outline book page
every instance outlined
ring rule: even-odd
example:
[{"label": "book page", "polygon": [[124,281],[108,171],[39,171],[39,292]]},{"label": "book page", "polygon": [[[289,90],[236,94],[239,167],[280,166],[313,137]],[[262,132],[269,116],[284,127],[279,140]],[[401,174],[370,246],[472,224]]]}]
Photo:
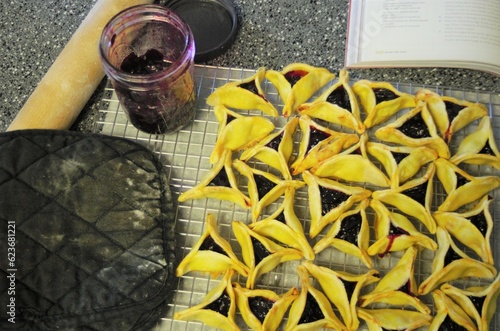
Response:
[{"label": "book page", "polygon": [[358,12],[349,17],[354,20],[359,17],[359,23],[351,22],[349,28],[356,29],[355,24],[359,24],[359,30],[349,36],[348,49],[357,48],[356,59],[352,58],[348,61],[360,62],[371,61],[414,61],[445,60],[484,62],[500,65],[500,20],[498,16],[500,12],[500,1],[494,0],[352,0],[351,9]]}]

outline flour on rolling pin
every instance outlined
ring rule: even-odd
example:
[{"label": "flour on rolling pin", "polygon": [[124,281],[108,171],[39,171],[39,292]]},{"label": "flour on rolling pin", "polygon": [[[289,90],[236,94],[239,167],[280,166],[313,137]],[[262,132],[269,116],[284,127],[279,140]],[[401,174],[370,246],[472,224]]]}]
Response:
[{"label": "flour on rolling pin", "polygon": [[103,28],[112,17],[121,11],[131,6],[143,4],[150,4],[154,0],[98,0],[49,69],[10,125],[7,130],[11,131],[21,129],[39,128],[46,129],[69,129],[97,87],[104,77],[104,73],[99,59],[98,50],[99,39]]}]

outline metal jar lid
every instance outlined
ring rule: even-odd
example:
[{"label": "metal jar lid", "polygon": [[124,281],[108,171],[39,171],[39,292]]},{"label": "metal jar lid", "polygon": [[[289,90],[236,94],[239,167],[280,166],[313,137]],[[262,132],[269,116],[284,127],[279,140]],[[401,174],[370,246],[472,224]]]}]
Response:
[{"label": "metal jar lid", "polygon": [[190,27],[193,33],[196,49],[195,62],[204,62],[212,59],[224,53],[230,46],[236,37],[238,26],[236,10],[231,0],[171,0],[164,4],[178,14]]}]

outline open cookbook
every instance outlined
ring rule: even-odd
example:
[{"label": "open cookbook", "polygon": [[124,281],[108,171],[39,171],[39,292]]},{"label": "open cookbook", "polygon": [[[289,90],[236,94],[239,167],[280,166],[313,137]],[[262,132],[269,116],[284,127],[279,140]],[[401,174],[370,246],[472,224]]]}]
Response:
[{"label": "open cookbook", "polygon": [[404,0],[350,0],[345,63],[347,68],[378,67],[452,67],[480,70],[500,75],[500,21],[497,16],[500,11],[500,2],[484,0],[424,0],[420,1]]}]

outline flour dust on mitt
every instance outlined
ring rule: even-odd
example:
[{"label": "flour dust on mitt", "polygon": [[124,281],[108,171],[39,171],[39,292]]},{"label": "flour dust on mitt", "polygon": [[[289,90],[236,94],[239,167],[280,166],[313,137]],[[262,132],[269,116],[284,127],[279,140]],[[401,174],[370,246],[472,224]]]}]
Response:
[{"label": "flour dust on mitt", "polygon": [[[13,231],[0,231],[0,251],[3,257],[0,261],[0,277],[13,276],[9,286],[0,285],[0,305],[6,309],[11,302],[10,314],[3,313],[0,318],[0,330],[148,330],[164,315],[175,284],[175,213],[166,174],[156,156],[142,145],[125,139],[93,134],[51,130],[21,130],[0,134],[0,223]],[[12,252],[12,259],[6,259],[8,252]]]}]

